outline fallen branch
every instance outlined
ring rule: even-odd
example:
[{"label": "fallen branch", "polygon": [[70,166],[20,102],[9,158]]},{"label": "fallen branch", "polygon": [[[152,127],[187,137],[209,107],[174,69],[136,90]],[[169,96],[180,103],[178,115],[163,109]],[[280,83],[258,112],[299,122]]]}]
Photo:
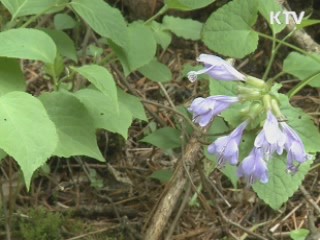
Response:
[{"label": "fallen branch", "polygon": [[201,149],[201,143],[197,140],[197,136],[193,135],[190,140],[186,147],[185,152],[180,159],[179,159],[173,175],[171,179],[165,188],[156,206],[150,221],[144,237],[145,240],[158,240],[161,236],[164,229],[181,195],[188,180],[188,176],[186,170],[191,172],[194,168],[195,164],[199,158],[198,155]]}]

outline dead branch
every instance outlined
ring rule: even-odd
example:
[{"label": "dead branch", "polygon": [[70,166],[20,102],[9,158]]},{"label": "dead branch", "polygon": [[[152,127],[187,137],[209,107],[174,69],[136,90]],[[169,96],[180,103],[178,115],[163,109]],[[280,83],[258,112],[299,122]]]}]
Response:
[{"label": "dead branch", "polygon": [[145,234],[144,239],[147,240],[156,240],[160,239],[162,233],[181,195],[188,180],[188,176],[185,171],[185,165],[188,171],[194,169],[195,164],[198,159],[198,155],[201,149],[201,143],[199,143],[196,136],[190,138],[189,144],[187,144],[185,153],[178,161],[176,168],[172,177],[161,196],[155,208],[155,210]]}]

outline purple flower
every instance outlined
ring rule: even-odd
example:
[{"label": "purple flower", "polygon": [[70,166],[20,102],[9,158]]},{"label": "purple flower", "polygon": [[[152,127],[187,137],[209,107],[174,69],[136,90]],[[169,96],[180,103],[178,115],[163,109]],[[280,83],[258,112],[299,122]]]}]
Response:
[{"label": "purple flower", "polygon": [[200,54],[200,55],[197,59],[197,61],[202,62],[204,63],[205,67],[204,69],[197,71],[191,71],[187,74],[189,81],[193,82],[197,80],[197,75],[203,74],[205,73],[218,80],[230,81],[235,80],[240,80],[244,81],[245,80],[245,76],[239,72],[230,64],[226,61],[219,57],[213,55],[205,54]]},{"label": "purple flower", "polygon": [[218,138],[215,142],[208,146],[208,151],[210,154],[214,154],[218,156],[218,165],[221,166],[225,166],[226,162],[228,162],[232,165],[236,165],[238,163],[239,153],[239,145],[242,138],[243,132],[246,127],[247,127],[248,123],[248,121],[246,121],[241,124],[234,130],[232,131],[230,135]]},{"label": "purple flower", "polygon": [[311,155],[310,155],[306,153],[304,145],[301,139],[297,133],[287,124],[285,122],[281,122],[281,126],[286,137],[285,148],[288,154],[287,155],[288,162],[287,163],[287,168],[289,172],[296,172],[298,168],[294,165],[294,161],[297,161],[299,164],[311,159]]},{"label": "purple flower", "polygon": [[241,177],[245,177],[248,181],[251,185],[252,184],[258,180],[262,183],[267,183],[269,179],[268,178],[268,172],[267,163],[263,160],[264,155],[261,148],[253,148],[253,149],[249,155],[242,161],[238,169],[238,176]]},{"label": "purple flower", "polygon": [[204,127],[208,125],[212,120],[212,119],[226,109],[231,105],[239,101],[238,97],[223,96],[219,95],[217,96],[213,96],[205,98],[200,97],[195,99],[194,100],[191,105],[188,109],[192,114],[193,112],[193,121],[197,123],[202,127]]},{"label": "purple flower", "polygon": [[258,135],[255,140],[254,145],[255,147],[260,148],[261,148],[267,160],[269,159],[271,155],[275,152],[280,156],[283,152],[284,146],[286,138],[279,127],[279,124],[277,118],[273,115],[271,111],[268,111],[267,116],[267,118],[264,124],[263,129]]}]

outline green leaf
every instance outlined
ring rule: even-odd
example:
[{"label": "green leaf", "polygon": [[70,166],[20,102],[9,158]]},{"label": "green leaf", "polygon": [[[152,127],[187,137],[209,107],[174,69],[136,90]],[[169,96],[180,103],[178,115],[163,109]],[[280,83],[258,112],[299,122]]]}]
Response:
[{"label": "green leaf", "polygon": [[189,11],[205,7],[210,4],[216,1],[214,0],[165,0],[165,3],[169,8],[184,11]]},{"label": "green leaf", "polygon": [[141,140],[140,141],[149,143],[157,147],[165,150],[170,149],[176,148],[181,146],[181,141],[180,136],[181,132],[177,129],[169,127],[164,127],[153,132]]},{"label": "green leaf", "polygon": [[292,240],[305,240],[307,237],[310,231],[307,229],[303,229],[303,228],[301,229],[297,229],[293,231],[290,232],[290,236]]},{"label": "green leaf", "polygon": [[74,61],[75,62],[77,62],[77,55],[75,46],[73,41],[67,34],[62,31],[58,30],[46,29],[40,29],[49,35],[55,43],[59,52],[61,55]]},{"label": "green leaf", "polygon": [[165,65],[161,63],[155,58],[152,61],[137,70],[141,73],[146,77],[151,80],[157,82],[167,82],[171,80],[172,78],[172,74],[169,68]]},{"label": "green leaf", "polygon": [[171,178],[173,174],[173,171],[170,169],[161,169],[159,170],[158,170],[152,173],[149,177],[160,181],[163,184],[168,183]]},{"label": "green leaf", "polygon": [[163,28],[169,30],[173,33],[179,37],[181,37],[188,40],[200,40],[200,35],[203,25],[201,22],[190,19],[184,19],[177,17],[169,16],[165,16],[163,19]]},{"label": "green leaf", "polygon": [[12,15],[12,19],[14,19],[18,17],[30,15],[34,14],[49,13],[60,10],[64,7],[62,7],[57,6],[60,4],[66,3],[66,1],[64,0],[40,0],[42,1],[36,0],[0,0],[3,4],[9,11]]},{"label": "green leaf", "polygon": [[243,111],[249,108],[250,104],[249,102],[244,102],[246,103],[237,103],[229,107],[228,109],[221,113],[221,115],[224,119],[224,120],[228,122],[228,124],[234,128],[236,127],[248,118],[247,113],[247,111]]},{"label": "green leaf", "polygon": [[75,21],[72,17],[67,14],[63,13],[59,13],[54,16],[54,20],[53,20],[55,28],[58,30],[72,29],[73,28],[76,26],[76,22]]},{"label": "green leaf", "polygon": [[94,125],[93,121],[84,105],[75,97],[68,93],[58,92],[54,92],[50,93],[45,93],[40,96],[40,99],[45,107],[50,117],[56,126],[59,139],[57,147],[54,152],[54,155],[67,158],[73,156],[82,155],[94,158],[100,161],[105,161],[97,145]]},{"label": "green leaf", "polygon": [[159,44],[165,51],[170,44],[172,40],[172,36],[170,32],[164,29],[164,27],[159,23],[155,21],[152,21],[151,23],[146,26],[150,27],[153,33],[155,39],[158,45]]},{"label": "green leaf", "polygon": [[132,122],[132,113],[129,111],[137,111],[135,110],[129,110],[120,100],[119,105],[119,112],[116,111],[115,106],[111,104],[107,96],[98,91],[91,89],[84,89],[75,93],[75,96],[84,104],[88,111],[94,122],[95,129],[103,129],[107,130],[111,132],[119,133],[121,135],[126,139],[128,136],[128,129]]},{"label": "green leaf", "polygon": [[258,9],[258,5],[256,0],[235,0],[216,10],[218,11],[213,12],[206,22],[203,29],[202,36],[203,41],[210,49],[223,55],[237,58],[241,58],[256,50],[258,42],[258,35],[251,27],[256,22]]},{"label": "green leaf", "polygon": [[151,30],[141,22],[135,22],[130,24],[128,28],[128,32],[129,36],[127,40],[128,42],[126,48],[118,48],[111,43],[111,46],[118,56],[124,69],[125,74],[126,76],[131,72],[147,64],[154,58],[156,50],[156,42],[154,38]]},{"label": "green leaf", "polygon": [[24,177],[27,188],[29,188],[32,175],[36,169],[43,165],[46,161],[53,153],[57,145],[58,138],[55,127],[42,104],[38,99],[26,93],[20,92],[12,92],[0,97],[0,148],[4,150],[9,155],[13,157],[19,164],[24,175]]},{"label": "green leaf", "polygon": [[25,91],[26,89],[26,84],[23,73],[22,74],[21,67],[19,61],[12,59],[4,58],[0,58],[0,96],[13,91]]},{"label": "green leaf", "polygon": [[[215,118],[211,126],[208,131],[208,134],[215,135],[215,136],[219,135],[223,134],[222,135],[229,131],[231,131],[230,130],[226,123],[222,118],[218,117],[219,118]],[[209,139],[213,141],[213,140],[217,138],[216,137],[210,138]]]},{"label": "green leaf", "polygon": [[71,3],[72,8],[88,23],[93,30],[102,36],[110,39],[118,45],[124,47],[127,45],[128,35],[126,23],[123,17],[118,9],[112,7],[102,0],[73,0]]},{"label": "green leaf", "polygon": [[269,177],[269,181],[266,185],[259,182],[256,182],[253,186],[254,190],[260,198],[272,208],[276,210],[280,208],[295,192],[301,184],[305,176],[310,168],[312,161],[308,161],[300,166],[298,171],[295,175],[291,175],[286,173],[286,156],[279,156],[275,155],[272,159],[268,161]]},{"label": "green leaf", "polygon": [[237,96],[239,83],[235,82],[236,81],[230,82],[214,80],[210,79],[209,82],[209,91],[211,96],[216,95],[222,95],[233,96]]},{"label": "green leaf", "polygon": [[53,80],[59,79],[59,78],[63,72],[65,67],[63,59],[61,55],[59,54],[57,54],[54,64],[45,64],[45,68],[44,69],[46,74],[47,74],[53,78],[51,79],[55,79]]},{"label": "green leaf", "polygon": [[320,152],[320,134],[318,129],[314,123],[311,119],[309,115],[304,112],[299,108],[292,107],[290,104],[287,96],[279,93],[279,98],[281,105],[280,109],[282,113],[286,116],[287,120],[287,124],[291,126],[300,136],[306,148],[307,152],[313,153]]},{"label": "green leaf", "polygon": [[0,151],[0,164],[1,162],[7,155],[6,151],[5,153],[1,148]]},{"label": "green leaf", "polygon": [[282,6],[281,6],[277,0],[259,0],[259,10],[260,12],[264,17],[267,21],[270,27],[274,34],[281,32],[286,26],[285,22],[285,18],[284,14],[280,14],[279,17],[281,24],[276,24],[278,23],[271,24],[270,21],[270,16],[271,12],[277,13],[278,12],[282,12],[283,10]]},{"label": "green leaf", "polygon": [[118,92],[118,98],[120,102],[121,103],[130,111],[133,117],[141,120],[146,121],[148,120],[143,106],[138,97],[131,95],[118,88],[117,94]]},{"label": "green leaf", "polygon": [[52,39],[48,35],[42,31],[34,29],[28,29],[21,28],[17,29],[13,29],[1,32],[0,35],[0,56],[4,57],[15,58],[27,59],[34,60],[38,60],[42,61],[46,63],[54,63],[56,55],[56,46]]},{"label": "green leaf", "polygon": [[101,55],[102,55],[104,51],[103,48],[99,47],[95,46],[97,45],[91,44],[90,44],[87,49],[87,53],[88,55],[93,57],[96,58],[101,57]]},{"label": "green leaf", "polygon": [[[284,61],[283,66],[283,71],[292,75],[296,77],[301,80],[303,80],[313,76],[318,73],[320,73],[320,63],[320,58],[318,54],[312,54],[315,58],[319,59],[319,61],[317,61],[309,56],[306,56],[296,52],[291,52]],[[316,75],[309,83],[310,86],[315,87],[320,87],[320,75]]]},{"label": "green leaf", "polygon": [[72,69],[87,79],[100,91],[104,94],[109,97],[108,100],[108,104],[113,105],[116,112],[118,112],[118,106],[117,89],[113,77],[109,71],[105,68],[97,65],[84,65],[78,68],[73,67]]}]

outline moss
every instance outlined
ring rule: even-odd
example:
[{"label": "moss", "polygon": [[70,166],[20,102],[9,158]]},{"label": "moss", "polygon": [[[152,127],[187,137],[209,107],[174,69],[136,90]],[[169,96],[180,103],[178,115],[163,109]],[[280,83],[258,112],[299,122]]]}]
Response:
[{"label": "moss", "polygon": [[62,239],[61,231],[61,227],[63,223],[63,218],[59,213],[55,213],[49,212],[42,208],[38,208],[40,209],[35,209],[31,210],[28,214],[29,218],[23,220],[19,223],[20,233],[24,240],[29,240],[58,240]]}]

